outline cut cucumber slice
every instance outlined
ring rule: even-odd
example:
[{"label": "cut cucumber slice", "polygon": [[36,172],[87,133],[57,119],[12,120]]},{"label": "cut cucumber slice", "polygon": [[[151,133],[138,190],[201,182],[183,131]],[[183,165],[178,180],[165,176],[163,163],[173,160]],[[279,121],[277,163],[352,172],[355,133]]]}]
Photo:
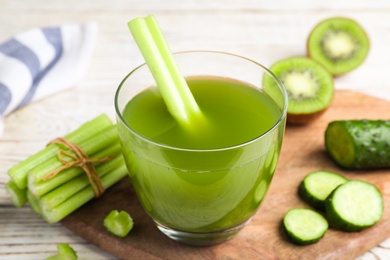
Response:
[{"label": "cut cucumber slice", "polygon": [[299,194],[303,200],[313,207],[319,210],[325,210],[325,200],[334,189],[341,184],[347,182],[347,179],[339,174],[327,171],[316,171],[309,174],[304,178],[299,187]]},{"label": "cut cucumber slice", "polygon": [[320,240],[325,234],[328,229],[328,223],[326,219],[320,214],[310,209],[300,208],[295,208],[288,211],[285,215],[283,219],[283,224],[287,234],[291,241],[297,244],[305,245],[314,243]]},{"label": "cut cucumber slice", "polygon": [[330,194],[325,203],[327,215],[332,223],[338,228],[345,231],[360,231],[373,225],[381,219],[384,209],[384,204],[382,194],[376,186],[370,183],[358,180],[351,180],[339,186]]}]

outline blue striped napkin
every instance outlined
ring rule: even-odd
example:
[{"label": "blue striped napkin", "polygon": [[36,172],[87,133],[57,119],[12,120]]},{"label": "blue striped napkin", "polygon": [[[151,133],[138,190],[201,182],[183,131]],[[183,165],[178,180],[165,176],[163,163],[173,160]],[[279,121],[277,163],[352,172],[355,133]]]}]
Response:
[{"label": "blue striped napkin", "polygon": [[42,98],[59,91],[72,86],[85,74],[96,41],[97,33],[97,23],[90,22],[81,24],[67,24],[62,26],[38,28],[19,33],[13,37],[0,44],[0,134],[2,133],[3,123],[2,118],[11,112],[31,102]]}]

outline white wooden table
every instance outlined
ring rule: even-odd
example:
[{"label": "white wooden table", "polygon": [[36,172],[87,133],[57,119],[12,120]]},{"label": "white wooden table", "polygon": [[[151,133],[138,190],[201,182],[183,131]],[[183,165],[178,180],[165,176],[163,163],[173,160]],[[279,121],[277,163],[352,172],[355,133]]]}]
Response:
[{"label": "white wooden table", "polygon": [[[271,1],[259,0],[194,0],[190,1],[180,0],[66,0],[32,0],[28,1],[16,0],[0,0],[0,43],[16,33],[33,27],[95,21],[99,24],[99,38],[87,73],[83,79],[72,88],[18,110],[5,118],[5,132],[0,138],[0,259],[42,259],[55,253],[57,243],[69,243],[78,253],[80,259],[114,259],[116,258],[75,235],[59,224],[49,225],[39,218],[26,206],[19,210],[11,206],[3,185],[9,180],[7,169],[41,148],[50,140],[58,136],[62,136],[86,121],[101,113],[106,113],[114,119],[113,96],[120,81],[131,69],[142,62],[142,58],[127,28],[127,21],[137,16],[155,15],[164,31],[173,51],[204,49],[226,51],[249,57],[267,66],[279,59],[296,55],[305,55],[306,37],[313,26],[322,19],[333,16],[347,16],[357,20],[366,28],[371,40],[371,51],[366,61],[360,68],[345,76],[336,79],[335,84],[337,89],[352,89],[385,99],[390,100],[390,1],[386,0],[325,0],[275,0]],[[390,238],[364,255],[360,259],[390,259]]]}]

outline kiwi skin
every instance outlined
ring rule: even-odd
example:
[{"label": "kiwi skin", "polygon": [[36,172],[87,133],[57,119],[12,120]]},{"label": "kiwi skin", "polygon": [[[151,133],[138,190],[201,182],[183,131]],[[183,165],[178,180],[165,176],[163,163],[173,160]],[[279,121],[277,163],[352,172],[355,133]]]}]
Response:
[{"label": "kiwi skin", "polygon": [[[337,19],[350,21],[354,23],[358,26],[359,26],[362,34],[367,38],[367,43],[366,41],[368,51],[365,55],[364,59],[359,62],[356,63],[354,67],[352,67],[349,69],[342,72],[335,72],[325,66],[322,66],[329,71],[333,77],[337,77],[342,76],[352,71],[360,66],[364,61],[367,57],[370,47],[370,41],[367,33],[361,25],[355,20],[351,18],[339,16],[335,16],[337,17],[333,17],[325,19],[315,25],[311,31],[308,37],[306,42],[306,46],[307,56],[312,59],[317,60],[312,56],[311,51],[309,45],[310,40],[316,28],[322,24],[334,19],[335,20]],[[320,61],[317,61],[319,63],[323,65]],[[320,48],[319,45],[318,48]]]}]

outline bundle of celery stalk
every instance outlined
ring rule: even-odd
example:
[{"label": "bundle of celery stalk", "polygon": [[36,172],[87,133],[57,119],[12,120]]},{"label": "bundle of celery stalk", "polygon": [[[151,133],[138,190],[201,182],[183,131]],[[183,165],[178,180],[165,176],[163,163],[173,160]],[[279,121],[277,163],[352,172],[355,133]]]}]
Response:
[{"label": "bundle of celery stalk", "polygon": [[[58,222],[83,205],[87,202],[96,197],[96,193],[83,167],[72,166],[59,172],[53,177],[47,178],[49,174],[54,172],[64,166],[64,163],[59,156],[59,151],[72,155],[73,151],[69,151],[61,145],[56,143],[51,143],[45,148],[9,169],[8,173],[11,179],[6,185],[6,190],[10,195],[12,203],[17,207],[22,207],[27,201],[33,210],[42,216],[47,222],[52,223]],[[93,164],[97,174],[104,189],[107,189],[127,175],[127,171],[121,151],[117,128],[105,114],[103,114],[82,125],[77,129],[63,138],[76,145],[88,156],[88,160]],[[72,162],[72,156],[64,156],[67,162]]]}]

